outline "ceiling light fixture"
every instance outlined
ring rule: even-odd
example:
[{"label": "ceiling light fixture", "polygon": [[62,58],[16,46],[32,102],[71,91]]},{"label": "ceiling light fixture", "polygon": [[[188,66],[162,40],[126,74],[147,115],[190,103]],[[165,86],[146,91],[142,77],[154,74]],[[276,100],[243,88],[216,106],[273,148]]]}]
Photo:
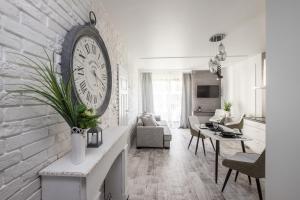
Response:
[{"label": "ceiling light fixture", "polygon": [[224,77],[221,74],[221,62],[225,61],[227,57],[227,53],[226,52],[225,47],[222,42],[226,35],[225,33],[217,33],[210,37],[209,41],[213,43],[219,43],[219,44],[217,49],[218,53],[215,57],[210,59],[208,64],[210,72],[217,75],[217,78],[218,80]]}]

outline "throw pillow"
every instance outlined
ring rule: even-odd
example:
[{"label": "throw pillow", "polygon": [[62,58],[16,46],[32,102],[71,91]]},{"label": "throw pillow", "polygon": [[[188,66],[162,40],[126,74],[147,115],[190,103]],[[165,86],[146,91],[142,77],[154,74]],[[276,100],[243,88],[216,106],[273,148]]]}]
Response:
[{"label": "throw pillow", "polygon": [[143,113],[142,117],[152,117],[152,114],[150,113]]},{"label": "throw pillow", "polygon": [[139,118],[137,124],[137,126],[143,126],[143,123],[141,118]]},{"label": "throw pillow", "polygon": [[157,126],[157,123],[153,117],[143,117],[141,118],[144,125],[145,126]]},{"label": "throw pillow", "polygon": [[157,121],[161,121],[161,119],[160,115],[154,115],[155,120]]}]

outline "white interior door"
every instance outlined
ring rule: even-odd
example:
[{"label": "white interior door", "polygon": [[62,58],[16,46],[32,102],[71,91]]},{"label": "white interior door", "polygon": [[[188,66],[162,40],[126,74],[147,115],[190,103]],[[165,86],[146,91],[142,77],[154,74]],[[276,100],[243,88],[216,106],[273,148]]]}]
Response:
[{"label": "white interior door", "polygon": [[127,72],[123,67],[119,66],[119,125],[128,125],[128,74]]}]

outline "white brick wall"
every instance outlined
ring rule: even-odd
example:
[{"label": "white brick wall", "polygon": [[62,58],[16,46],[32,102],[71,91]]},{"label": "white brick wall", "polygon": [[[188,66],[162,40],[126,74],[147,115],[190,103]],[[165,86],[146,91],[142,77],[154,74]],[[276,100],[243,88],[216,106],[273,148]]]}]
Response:
[{"label": "white brick wall", "polygon": [[[37,57],[44,60],[43,49],[61,51],[61,45],[65,35],[72,26],[85,23],[88,19],[88,13],[92,8],[96,13],[98,20],[97,26],[107,46],[112,66],[113,78],[113,89],[111,102],[107,111],[102,117],[104,127],[117,125],[118,115],[117,73],[116,68],[117,64],[127,65],[126,51],[120,40],[119,36],[114,30],[102,5],[100,0],[0,0],[0,200],[36,200],[41,199],[41,185],[38,173],[41,169],[62,156],[70,150],[70,138],[69,127],[64,121],[53,109],[15,93],[13,90],[20,89],[22,84],[31,82],[29,74],[31,70],[28,66],[9,52],[16,51],[31,57]],[[56,55],[59,62],[60,55]]]}]

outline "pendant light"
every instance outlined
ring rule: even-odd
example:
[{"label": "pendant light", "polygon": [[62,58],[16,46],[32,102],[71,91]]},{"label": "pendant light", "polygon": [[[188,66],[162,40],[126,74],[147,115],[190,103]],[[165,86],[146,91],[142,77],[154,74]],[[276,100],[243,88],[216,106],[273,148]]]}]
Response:
[{"label": "pendant light", "polygon": [[226,52],[225,47],[221,41],[225,38],[226,34],[222,33],[217,33],[210,37],[209,41],[213,43],[218,43],[219,41],[219,44],[217,48],[217,54],[214,58],[210,58],[208,64],[210,72],[217,75],[217,78],[218,80],[224,77],[221,74],[221,62],[225,61],[227,57],[227,53]]}]

